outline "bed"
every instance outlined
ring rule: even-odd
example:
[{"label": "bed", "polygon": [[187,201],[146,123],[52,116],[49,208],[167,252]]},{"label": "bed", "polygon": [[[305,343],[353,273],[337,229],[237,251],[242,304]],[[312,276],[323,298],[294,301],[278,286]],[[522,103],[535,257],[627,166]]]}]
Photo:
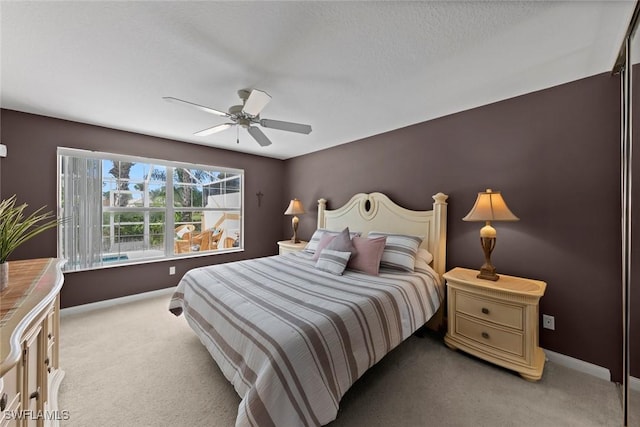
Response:
[{"label": "bed", "polygon": [[[441,303],[444,297],[442,277],[445,267],[446,245],[446,195],[439,193],[434,196],[433,210],[411,211],[398,206],[382,193],[360,193],[338,209],[328,210],[324,199],[318,200],[318,227],[305,251],[199,268],[187,272],[180,282],[170,301],[169,308],[172,313],[184,316],[241,398],[235,426],[318,426],[327,424],[336,418],[341,398],[356,380],[390,351],[428,322],[436,328],[441,324]],[[378,276],[347,268],[340,274],[319,270],[320,261],[313,258],[335,251],[321,250],[314,254],[320,236],[345,234],[345,226],[354,234],[361,234],[360,242],[377,233],[393,233],[391,237],[385,235],[385,252],[394,236],[419,236],[421,240],[418,258],[413,272],[393,269],[381,261]]]}]

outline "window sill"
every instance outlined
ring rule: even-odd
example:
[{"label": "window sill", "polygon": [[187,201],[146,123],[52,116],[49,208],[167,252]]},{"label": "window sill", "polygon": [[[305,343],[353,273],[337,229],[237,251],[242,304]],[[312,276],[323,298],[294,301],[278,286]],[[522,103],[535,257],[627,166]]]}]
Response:
[{"label": "window sill", "polygon": [[66,270],[62,269],[64,274],[69,274],[78,272],[100,270],[121,267],[162,262],[167,262],[185,259],[204,257],[233,253],[244,252],[244,248],[227,248],[214,251],[201,253],[193,252],[182,254],[178,254],[171,257],[166,257],[150,258],[142,260],[137,260],[126,262],[116,263],[109,265],[105,265],[82,269]]}]

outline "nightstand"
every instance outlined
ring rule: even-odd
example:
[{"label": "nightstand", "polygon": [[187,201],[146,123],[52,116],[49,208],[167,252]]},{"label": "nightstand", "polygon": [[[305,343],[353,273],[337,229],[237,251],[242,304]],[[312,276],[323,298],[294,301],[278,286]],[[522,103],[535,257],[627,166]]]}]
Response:
[{"label": "nightstand", "polygon": [[293,243],[290,238],[289,240],[278,241],[279,251],[280,255],[287,253],[293,252],[300,251],[304,249],[308,242],[306,241],[301,241],[298,243]]},{"label": "nightstand", "polygon": [[545,355],[538,342],[539,337],[538,326],[539,322],[538,307],[539,299],[545,294],[546,282],[504,275],[496,282],[477,278],[478,271],[464,268],[456,268],[442,275],[447,282],[448,314],[448,331],[445,337],[445,344],[452,349],[458,349],[500,366],[516,371],[526,380],[536,381],[541,378],[545,361]]}]

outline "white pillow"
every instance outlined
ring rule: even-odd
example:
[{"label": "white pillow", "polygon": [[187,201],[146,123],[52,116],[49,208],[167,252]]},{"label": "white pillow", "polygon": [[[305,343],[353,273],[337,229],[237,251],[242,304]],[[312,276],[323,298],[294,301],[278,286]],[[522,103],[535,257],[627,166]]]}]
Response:
[{"label": "white pillow", "polygon": [[380,232],[373,231],[368,234],[369,239],[377,237],[386,236],[386,242],[380,264],[381,267],[410,272],[414,271],[415,261],[419,246],[424,238],[417,236]]},{"label": "white pillow", "polygon": [[433,255],[425,249],[421,248],[418,251],[415,261],[414,267],[414,271],[427,274],[431,274],[434,272],[430,264],[433,259]]},{"label": "white pillow", "polygon": [[433,260],[433,256],[427,249],[423,248],[419,248],[417,253],[416,256],[416,263],[419,259],[427,264],[431,264]]}]

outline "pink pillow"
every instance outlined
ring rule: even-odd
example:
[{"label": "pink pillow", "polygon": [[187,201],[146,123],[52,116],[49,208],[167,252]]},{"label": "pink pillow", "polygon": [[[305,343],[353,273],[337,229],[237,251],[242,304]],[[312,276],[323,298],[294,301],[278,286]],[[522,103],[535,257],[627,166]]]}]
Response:
[{"label": "pink pillow", "polygon": [[371,238],[353,237],[352,242],[357,252],[350,258],[347,268],[363,272],[372,275],[378,275],[380,263],[386,242],[386,236],[381,236],[383,237]]},{"label": "pink pillow", "polygon": [[317,261],[320,256],[320,252],[330,243],[335,239],[336,235],[333,235],[328,233],[324,233],[321,237],[319,241],[315,252],[312,258],[312,259]]}]

